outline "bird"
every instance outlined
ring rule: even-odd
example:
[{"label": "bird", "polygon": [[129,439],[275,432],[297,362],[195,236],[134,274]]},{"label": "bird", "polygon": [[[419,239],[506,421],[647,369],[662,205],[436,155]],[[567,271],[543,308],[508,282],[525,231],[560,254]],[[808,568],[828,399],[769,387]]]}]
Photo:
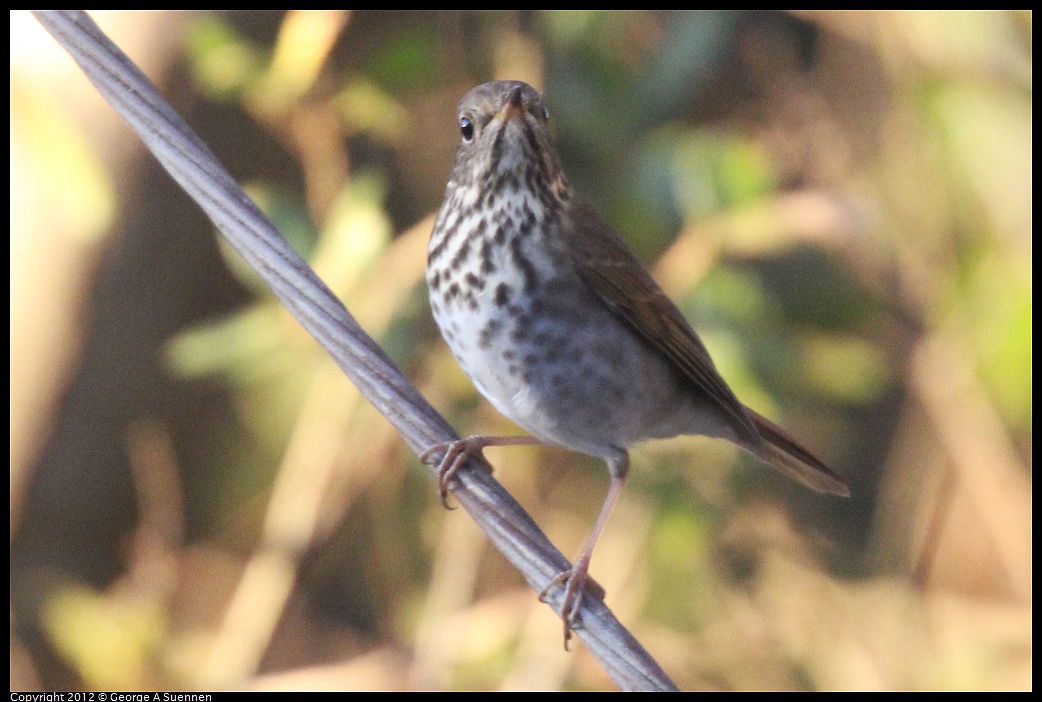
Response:
[{"label": "bird", "polygon": [[521,80],[484,83],[467,92],[458,105],[459,142],[443,202],[429,240],[426,277],[433,316],[447,345],[476,388],[498,411],[529,432],[530,436],[472,436],[431,446],[420,458],[437,467],[442,500],[458,467],[490,446],[544,444],[567,448],[605,460],[611,481],[594,527],[574,563],[550,581],[539,595],[543,601],[554,587],[564,585],[562,616],[565,647],[578,621],[594,549],[625,484],[630,466],[629,449],[644,440],[697,434],[730,441],[783,474],[819,492],[848,496],[844,480],[782,428],[741,403],[717,370],[699,336],[611,226],[570,187],[548,129],[549,113],[539,92]]}]

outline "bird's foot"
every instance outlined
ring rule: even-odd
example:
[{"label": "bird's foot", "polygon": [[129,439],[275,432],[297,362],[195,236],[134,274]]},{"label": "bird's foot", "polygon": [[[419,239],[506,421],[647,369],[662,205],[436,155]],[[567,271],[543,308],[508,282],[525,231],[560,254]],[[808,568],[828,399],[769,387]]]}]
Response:
[{"label": "bird's foot", "polygon": [[565,588],[561,611],[561,615],[563,623],[564,647],[567,652],[569,640],[572,636],[572,630],[579,621],[579,614],[583,601],[584,596],[588,594],[599,600],[603,600],[606,593],[603,587],[588,575],[589,560],[580,559],[572,567],[556,575],[541,592],[538,599],[542,602],[546,603],[549,591],[559,585],[564,584]]},{"label": "bird's foot", "polygon": [[[443,506],[447,509],[455,509],[449,505],[447,500],[450,482],[458,471],[470,458],[474,458],[491,473],[493,468],[485,459],[482,452],[489,443],[489,437],[479,436],[471,436],[458,440],[436,444],[424,451],[419,457],[422,462],[429,465],[437,464],[436,472],[439,479],[439,492]],[[441,459],[436,457],[441,453]]]}]

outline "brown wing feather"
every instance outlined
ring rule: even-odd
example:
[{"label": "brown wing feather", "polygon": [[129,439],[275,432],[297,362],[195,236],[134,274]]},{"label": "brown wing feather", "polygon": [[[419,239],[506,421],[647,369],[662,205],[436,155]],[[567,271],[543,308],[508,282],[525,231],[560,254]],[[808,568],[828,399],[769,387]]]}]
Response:
[{"label": "brown wing feather", "polygon": [[646,271],[615,231],[590,206],[583,206],[576,217],[575,238],[570,249],[578,275],[612,310],[652,346],[664,354],[693,385],[732,419],[735,430],[755,443],[759,443],[759,434],[746,410],[720,375],[701,341],[675,305]]},{"label": "brown wing feather", "polygon": [[713,402],[729,417],[742,445],[765,460],[782,473],[818,491],[849,495],[847,487],[829,468],[778,426],[743,405],[719,374],[702,342],[679,310],[644,269],[619,236],[590,206],[582,205],[577,210],[569,248],[578,275],[609,308],[652,346],[664,354],[706,399]]}]

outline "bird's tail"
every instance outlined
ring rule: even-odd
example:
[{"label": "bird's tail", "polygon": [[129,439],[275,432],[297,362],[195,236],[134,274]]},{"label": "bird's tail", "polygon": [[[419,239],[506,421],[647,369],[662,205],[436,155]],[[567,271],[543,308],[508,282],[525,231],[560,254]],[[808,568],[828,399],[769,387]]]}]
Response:
[{"label": "bird's tail", "polygon": [[821,461],[779,426],[747,407],[747,412],[764,441],[754,452],[781,473],[819,492],[848,496],[850,492],[845,482]]}]

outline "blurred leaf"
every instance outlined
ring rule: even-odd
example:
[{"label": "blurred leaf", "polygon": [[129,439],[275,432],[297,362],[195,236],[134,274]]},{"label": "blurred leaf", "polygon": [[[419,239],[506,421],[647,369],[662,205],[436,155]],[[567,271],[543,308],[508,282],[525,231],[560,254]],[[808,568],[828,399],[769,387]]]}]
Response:
[{"label": "blurred leaf", "polygon": [[276,304],[263,304],[225,319],[201,324],[177,336],[168,344],[167,355],[170,369],[176,376],[195,379],[216,376],[233,385],[246,385],[277,376],[285,371],[297,352],[287,341],[286,327],[289,322],[285,311]]},{"label": "blurred leaf", "polygon": [[[645,607],[650,617],[684,628],[692,628],[712,617],[711,607],[715,597],[713,592],[716,581],[711,565],[712,535],[717,527],[701,510],[691,510],[690,502],[680,501],[676,504],[667,504],[656,520],[649,542],[648,564],[656,574]],[[684,612],[682,621],[677,619],[677,612]]]},{"label": "blurred leaf", "polygon": [[768,158],[756,144],[738,136],[699,130],[685,133],[673,142],[671,162],[676,196],[687,221],[698,221],[720,210],[726,210],[763,196],[775,188],[775,180]]},{"label": "blurred leaf", "polygon": [[152,655],[165,633],[165,622],[162,613],[154,606],[145,602],[105,595],[81,586],[70,585],[56,590],[47,601],[44,610],[44,626],[57,649],[83,679],[86,688],[100,690],[122,690],[145,689],[153,687]]},{"label": "blurred leaf", "polygon": [[597,22],[603,19],[604,15],[599,10],[558,10],[546,12],[541,16],[550,41],[568,47],[574,46],[584,41],[587,36],[591,34]]},{"label": "blurred leaf", "polygon": [[930,106],[947,143],[955,168],[954,174],[972,190],[983,207],[978,213],[988,217],[980,222],[1001,237],[1011,237],[1014,244],[1021,245],[1028,240],[1032,222],[1032,113],[1030,97],[993,88],[962,84],[939,87],[931,92]]},{"label": "blurred leaf", "polygon": [[975,340],[979,372],[997,401],[1006,420],[1022,431],[1030,431],[1032,421],[1033,333],[1031,261],[1026,257],[1014,263],[995,257],[983,262],[970,280],[968,292],[970,327]]},{"label": "blurred leaf", "polygon": [[[30,183],[46,195],[51,226],[59,225],[64,233],[89,241],[107,232],[111,225],[116,206],[115,193],[111,179],[86,138],[86,134],[70,118],[68,113],[56,107],[55,103],[37,88],[12,78],[10,123],[12,143],[10,168],[33,174]],[[18,196],[20,183],[12,177],[12,197]],[[13,206],[12,215],[19,209]]]},{"label": "blurred leaf", "polygon": [[196,82],[211,97],[217,99],[229,99],[241,93],[259,77],[263,68],[263,59],[259,51],[248,44],[230,25],[217,15],[205,14],[197,17],[191,25],[185,41],[188,60]]},{"label": "blurred leaf", "polygon": [[373,54],[365,58],[369,73],[379,84],[395,92],[418,89],[430,83],[437,76],[438,56],[438,47],[431,27],[407,26],[397,33],[386,38],[386,42],[374,48]]},{"label": "blurred leaf", "polygon": [[822,397],[840,403],[864,405],[878,398],[892,380],[892,373],[887,360],[877,350],[860,338],[817,335],[813,335],[802,344],[801,361],[799,371],[802,386]]},{"label": "blurred leaf", "polygon": [[398,144],[407,133],[409,116],[401,106],[387,93],[376,85],[364,80],[356,80],[343,88],[337,97],[337,103],[349,135],[357,133],[367,133],[382,141],[391,144]]},{"label": "blurred leaf", "polygon": [[391,241],[391,223],[382,205],[386,186],[382,178],[369,173],[357,175],[341,193],[324,227],[320,245],[313,258],[312,264],[323,279],[338,294],[346,296],[383,255]]},{"label": "blurred leaf", "polygon": [[725,326],[756,326],[778,314],[781,310],[773,309],[758,279],[746,272],[732,267],[718,266],[706,274],[697,287],[689,293],[687,308],[691,309],[690,317],[697,329],[705,324],[721,323]]},{"label": "blurred leaf", "polygon": [[290,104],[298,100],[311,89],[324,65],[333,46],[347,22],[350,13],[345,10],[290,10],[282,23],[269,70],[264,81],[268,88],[269,98],[274,98],[272,91],[277,92],[280,104]]}]

